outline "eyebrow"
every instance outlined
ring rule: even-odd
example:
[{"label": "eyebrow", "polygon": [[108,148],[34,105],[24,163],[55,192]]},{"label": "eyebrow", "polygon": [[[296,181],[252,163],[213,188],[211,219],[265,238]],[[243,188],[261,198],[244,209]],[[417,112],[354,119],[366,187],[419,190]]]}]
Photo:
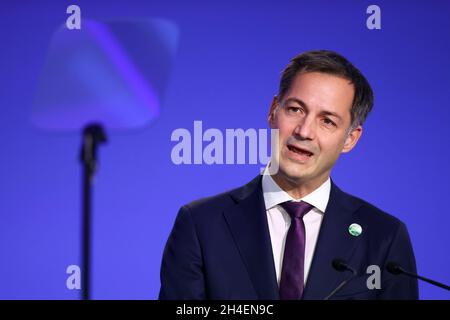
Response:
[{"label": "eyebrow", "polygon": [[[286,103],[292,101],[297,103],[307,109],[309,109],[308,105],[302,100],[298,98],[292,97],[293,98],[288,98],[286,101]],[[326,115],[333,116],[337,118],[342,121],[343,120],[341,116],[334,112],[327,110],[323,110],[319,113]]]}]

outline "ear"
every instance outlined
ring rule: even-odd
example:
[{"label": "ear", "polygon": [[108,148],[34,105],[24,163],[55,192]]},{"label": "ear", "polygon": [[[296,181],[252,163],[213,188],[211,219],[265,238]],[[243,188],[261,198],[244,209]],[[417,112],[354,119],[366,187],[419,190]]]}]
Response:
[{"label": "ear", "polygon": [[358,141],[362,134],[362,127],[360,124],[358,127],[352,130],[346,139],[342,150],[341,152],[343,153],[347,153],[351,151],[356,145]]},{"label": "ear", "polygon": [[276,114],[275,116],[275,111],[278,101],[278,97],[276,96],[274,96],[271,104],[268,116],[268,120],[270,128],[275,128],[275,120]]}]

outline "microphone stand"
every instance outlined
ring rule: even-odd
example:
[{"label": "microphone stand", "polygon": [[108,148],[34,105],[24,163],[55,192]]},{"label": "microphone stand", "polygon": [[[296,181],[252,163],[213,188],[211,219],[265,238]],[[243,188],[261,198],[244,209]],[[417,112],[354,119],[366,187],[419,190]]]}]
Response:
[{"label": "microphone stand", "polygon": [[91,253],[91,215],[92,193],[92,188],[93,180],[97,166],[97,149],[99,145],[106,142],[106,136],[101,125],[94,123],[86,126],[83,131],[83,139],[80,157],[83,167],[83,188],[82,192],[83,210],[82,230],[83,234],[82,243],[82,300],[90,300],[90,275]]},{"label": "microphone stand", "polygon": [[433,285],[441,288],[450,291],[450,287],[442,283],[424,277],[414,273],[405,270],[398,264],[393,262],[389,262],[386,267],[387,270],[391,273],[395,275],[404,274],[411,277],[424,281]]},{"label": "microphone stand", "polygon": [[357,272],[351,267],[343,260],[338,258],[337,258],[332,261],[332,265],[335,270],[340,272],[349,271],[353,274],[352,275],[351,277],[341,282],[330,294],[326,296],[323,300],[328,300],[331,298],[342,289],[345,285],[352,280],[357,276]]}]

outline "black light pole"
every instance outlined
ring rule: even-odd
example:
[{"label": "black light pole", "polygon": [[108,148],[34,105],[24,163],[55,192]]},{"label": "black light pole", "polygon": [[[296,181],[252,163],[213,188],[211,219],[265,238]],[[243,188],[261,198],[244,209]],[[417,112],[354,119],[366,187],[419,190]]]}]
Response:
[{"label": "black light pole", "polygon": [[94,177],[97,165],[97,151],[98,145],[106,142],[106,136],[101,125],[94,123],[86,126],[83,131],[83,138],[80,159],[82,163],[83,167],[83,215],[82,230],[83,234],[82,243],[82,271],[81,275],[82,279],[82,300],[90,300],[90,274],[91,252],[91,214],[92,192],[93,177]]}]

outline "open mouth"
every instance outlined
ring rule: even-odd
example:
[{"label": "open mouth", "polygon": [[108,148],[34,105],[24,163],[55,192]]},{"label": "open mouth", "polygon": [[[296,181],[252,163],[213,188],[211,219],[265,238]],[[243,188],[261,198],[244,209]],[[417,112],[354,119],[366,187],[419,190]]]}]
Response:
[{"label": "open mouth", "polygon": [[313,154],[313,153],[305,149],[300,148],[292,145],[287,145],[287,147],[290,151],[300,155],[311,157]]}]

